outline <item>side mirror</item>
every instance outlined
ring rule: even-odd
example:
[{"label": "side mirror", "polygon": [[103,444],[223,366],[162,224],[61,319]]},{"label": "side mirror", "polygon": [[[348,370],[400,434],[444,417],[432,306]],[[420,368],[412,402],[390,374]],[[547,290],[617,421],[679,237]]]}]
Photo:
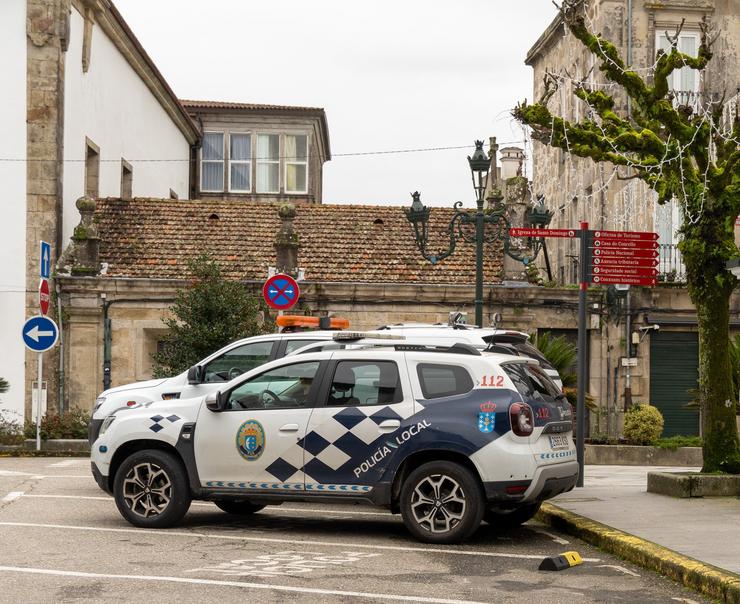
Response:
[{"label": "side mirror", "polygon": [[225,406],[226,398],[220,391],[216,391],[208,394],[205,399],[206,406],[210,411],[215,412],[222,412]]},{"label": "side mirror", "polygon": [[188,381],[188,384],[193,385],[202,383],[202,368],[198,365],[194,365],[188,369],[187,377]]}]

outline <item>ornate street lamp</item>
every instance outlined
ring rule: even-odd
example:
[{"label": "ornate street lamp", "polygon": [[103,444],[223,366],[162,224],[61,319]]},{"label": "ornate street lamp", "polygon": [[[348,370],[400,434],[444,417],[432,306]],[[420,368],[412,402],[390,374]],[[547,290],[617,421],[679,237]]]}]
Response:
[{"label": "ornate street lamp", "polygon": [[[475,324],[479,326],[483,326],[483,243],[503,242],[504,253],[526,265],[535,259],[542,245],[542,239],[530,239],[529,255],[523,255],[511,246],[509,235],[510,224],[500,195],[494,198],[494,208],[489,210],[484,210],[484,197],[490,170],[490,161],[483,149],[483,141],[475,141],[475,152],[468,158],[476,200],[476,211],[461,210],[462,202],[458,201],[453,205],[455,212],[446,230],[446,234],[449,238],[448,249],[430,253],[427,249],[430,209],[422,204],[419,191],[412,193],[413,202],[410,208],[404,210],[407,218],[412,223],[416,243],[423,257],[434,265],[454,253],[458,240],[476,244]],[[540,198],[540,204],[530,209],[528,221],[531,225],[546,226],[553,215],[544,208],[544,200]],[[474,237],[466,227],[474,224],[475,230]]]}]

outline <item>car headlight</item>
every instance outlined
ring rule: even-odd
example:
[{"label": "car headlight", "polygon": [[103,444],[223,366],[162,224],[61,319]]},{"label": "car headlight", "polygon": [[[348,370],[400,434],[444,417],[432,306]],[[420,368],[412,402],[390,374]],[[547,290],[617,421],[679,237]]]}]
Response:
[{"label": "car headlight", "polygon": [[106,401],[106,396],[101,396],[103,397],[98,397],[95,401],[93,412],[97,411],[100,406]]},{"label": "car headlight", "polygon": [[99,431],[98,437],[102,437],[107,430],[113,422],[115,420],[115,416],[114,415],[110,415],[105,418],[101,426],[100,433]]}]

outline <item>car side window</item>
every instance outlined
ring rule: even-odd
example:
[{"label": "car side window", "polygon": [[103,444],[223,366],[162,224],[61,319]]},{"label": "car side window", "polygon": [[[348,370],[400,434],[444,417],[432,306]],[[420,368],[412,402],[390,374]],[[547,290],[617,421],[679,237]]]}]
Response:
[{"label": "car side window", "polygon": [[229,381],[250,370],[269,361],[275,341],[263,341],[246,344],[230,350],[208,363],[204,368],[204,382],[222,382]]},{"label": "car side window", "polygon": [[534,397],[534,391],[523,368],[524,363],[506,363],[501,365],[501,366],[513,383],[520,395],[526,400]]},{"label": "car side window", "polygon": [[283,366],[267,371],[244,382],[229,392],[226,406],[226,410],[304,408],[310,406],[313,402],[310,397],[313,384],[320,365],[320,361],[312,361]]},{"label": "car side window", "polygon": [[420,363],[417,367],[417,373],[422,392],[425,399],[432,399],[458,395],[466,393],[473,389],[474,383],[469,373],[464,367],[452,365]]},{"label": "car side window", "polygon": [[397,366],[395,362],[389,361],[338,361],[330,388],[327,404],[331,406],[357,406],[393,404],[404,400]]},{"label": "car side window", "polygon": [[296,350],[303,347],[322,341],[323,340],[307,339],[286,340],[285,356],[290,354]]}]

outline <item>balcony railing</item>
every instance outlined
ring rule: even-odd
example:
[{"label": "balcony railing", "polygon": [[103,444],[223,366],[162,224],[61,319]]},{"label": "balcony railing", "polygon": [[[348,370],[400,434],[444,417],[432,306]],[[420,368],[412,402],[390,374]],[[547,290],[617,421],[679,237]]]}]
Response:
[{"label": "balcony railing", "polygon": [[681,253],[676,244],[659,244],[659,251],[658,280],[665,283],[673,282],[682,283],[686,281],[686,270]]}]

